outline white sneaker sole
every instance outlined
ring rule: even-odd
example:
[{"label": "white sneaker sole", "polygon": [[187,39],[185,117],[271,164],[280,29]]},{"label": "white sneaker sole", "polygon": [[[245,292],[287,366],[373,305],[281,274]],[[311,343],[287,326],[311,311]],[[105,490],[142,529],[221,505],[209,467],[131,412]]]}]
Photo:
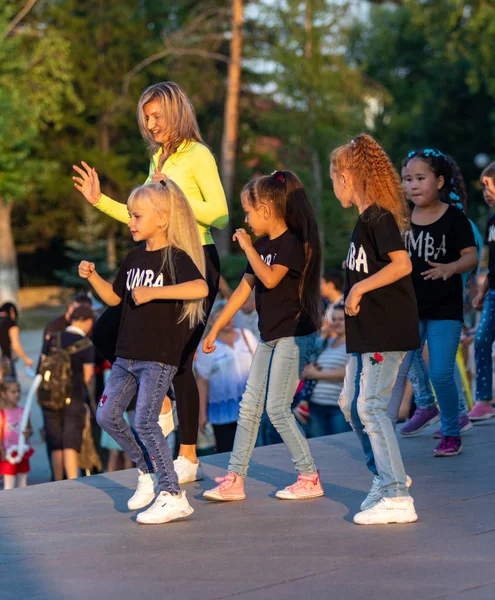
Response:
[{"label": "white sneaker sole", "polygon": [[440,415],[437,415],[437,416],[433,418],[428,421],[418,429],[417,429],[412,432],[404,432],[400,430],[401,435],[402,435],[406,437],[410,437],[414,436],[418,434],[429,425],[435,424],[440,421]]},{"label": "white sneaker sole", "polygon": [[460,446],[457,452],[446,453],[442,452],[434,453],[434,457],[450,457],[459,455],[462,451],[462,446]]},{"label": "white sneaker sole", "polygon": [[209,500],[218,501],[241,501],[246,499],[246,495],[244,494],[235,495],[228,497],[223,496],[219,493],[212,490],[207,490],[203,493],[203,497]]},{"label": "white sneaker sole", "polygon": [[316,493],[313,493],[305,495],[292,495],[281,490],[281,491],[276,492],[276,498],[284,500],[300,500],[316,498],[324,496],[324,491]]},{"label": "white sneaker sole", "polygon": [[[354,517],[354,523],[360,525],[404,524],[415,522],[418,520],[418,516],[415,511],[413,512],[409,511],[401,512],[398,514],[391,514],[381,518],[377,515],[375,516],[367,515],[360,517],[361,513],[356,514]],[[389,512],[393,513],[396,511],[391,511]]]},{"label": "white sneaker sole", "polygon": [[476,417],[472,417],[468,415],[468,419],[469,417],[470,421],[475,421],[473,422],[479,421],[488,420],[494,417],[495,417],[495,413],[491,413],[493,414],[487,414],[482,416]]},{"label": "white sneaker sole", "polygon": [[168,514],[161,517],[157,517],[143,518],[139,513],[136,519],[137,523],[144,525],[160,524],[164,524],[173,521],[188,517],[194,512],[194,509],[190,506],[186,508],[181,509],[174,513]]}]

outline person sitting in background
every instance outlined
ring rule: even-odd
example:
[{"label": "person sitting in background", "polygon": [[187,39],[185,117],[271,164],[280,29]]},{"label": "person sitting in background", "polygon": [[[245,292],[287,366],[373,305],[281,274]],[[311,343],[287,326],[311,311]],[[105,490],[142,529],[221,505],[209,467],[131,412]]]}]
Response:
[{"label": "person sitting in background", "polygon": [[[201,347],[198,351],[196,361],[196,374],[200,396],[200,429],[204,429],[207,422],[212,424],[215,435],[217,452],[228,452],[232,451],[239,413],[239,405],[244,392],[252,360],[258,341],[249,329],[236,329],[232,318],[218,334],[216,352],[208,354],[204,353]],[[211,322],[215,323],[226,302],[217,302],[214,307],[211,316]]]},{"label": "person sitting in background", "polygon": [[327,306],[325,315],[327,324],[331,322],[332,318],[331,313],[334,305],[342,303],[344,299],[343,294],[343,277],[341,271],[338,269],[326,269],[321,277],[320,290],[322,297]]},{"label": "person sitting in background", "polygon": [[234,316],[234,326],[238,329],[248,329],[255,336],[256,340],[259,340],[259,330],[258,323],[259,317],[256,308],[254,291],[253,291],[246,302],[242,306],[240,311]]},{"label": "person sitting in background", "polygon": [[[64,470],[67,479],[77,478],[79,473],[78,468],[78,453],[80,452],[86,416],[85,401],[85,387],[88,393],[93,411],[96,410],[94,391],[94,347],[91,345],[71,355],[72,391],[71,397],[63,408],[59,411],[43,409],[43,413],[47,445],[51,448],[51,459],[54,478],[56,482],[64,478]],[[62,349],[79,343],[91,333],[94,321],[94,314],[90,307],[82,305],[74,309],[70,317],[70,325],[61,334],[60,341]],[[42,355],[47,356],[56,337],[52,336],[45,343]]]},{"label": "person sitting in background", "polygon": [[6,302],[0,308],[0,347],[3,364],[2,371],[3,376],[16,376],[15,367],[14,363],[17,357],[21,358],[27,367],[31,367],[34,363],[26,354],[20,342],[20,330],[18,324],[18,311],[16,306],[10,302]]},{"label": "person sitting in background", "polygon": [[303,379],[315,380],[316,384],[309,398],[309,418],[307,428],[307,434],[310,438],[336,434],[352,430],[339,407],[338,400],[342,391],[348,357],[346,353],[345,336],[345,313],[343,304],[333,305],[332,315],[330,326],[336,337],[326,339],[316,361],[306,366],[303,372]]}]

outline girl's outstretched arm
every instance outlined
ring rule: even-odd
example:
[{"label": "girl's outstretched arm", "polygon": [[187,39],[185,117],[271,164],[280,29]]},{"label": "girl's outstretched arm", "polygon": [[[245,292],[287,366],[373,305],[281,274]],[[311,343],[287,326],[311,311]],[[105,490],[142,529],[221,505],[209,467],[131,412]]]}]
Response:
[{"label": "girl's outstretched arm", "polygon": [[203,351],[208,354],[215,350],[214,343],[220,330],[230,321],[248,299],[251,293],[255,283],[255,276],[250,274],[245,274],[242,279],[239,285],[232,294],[223,310],[218,317],[211,329],[210,332],[203,342]]},{"label": "girl's outstretched arm", "polygon": [[121,299],[115,292],[112,285],[99,276],[95,269],[95,264],[87,261],[82,261],[79,266],[79,276],[88,280],[91,285],[100,298],[109,306],[116,306],[121,303]]},{"label": "girl's outstretched arm", "polygon": [[155,287],[139,286],[132,290],[132,296],[134,301],[137,306],[153,300],[197,300],[205,298],[208,294],[208,285],[202,278],[178,284]]},{"label": "girl's outstretched arm", "polygon": [[360,301],[363,295],[371,291],[391,284],[410,274],[412,270],[412,264],[408,254],[405,250],[400,250],[388,253],[391,262],[382,269],[373,275],[355,284],[350,290],[345,302],[345,312],[350,316],[354,316],[358,314]]}]

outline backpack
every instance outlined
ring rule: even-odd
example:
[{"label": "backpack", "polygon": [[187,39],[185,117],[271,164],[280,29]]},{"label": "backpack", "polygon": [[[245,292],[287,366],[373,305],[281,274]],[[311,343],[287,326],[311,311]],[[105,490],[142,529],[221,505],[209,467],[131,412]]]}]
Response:
[{"label": "backpack", "polygon": [[92,346],[92,342],[86,337],[65,348],[61,347],[61,332],[57,332],[52,338],[53,342],[50,346],[48,355],[43,358],[39,369],[42,379],[38,392],[38,402],[41,408],[54,411],[61,411],[66,405],[70,403],[72,392],[72,375],[71,356]]}]

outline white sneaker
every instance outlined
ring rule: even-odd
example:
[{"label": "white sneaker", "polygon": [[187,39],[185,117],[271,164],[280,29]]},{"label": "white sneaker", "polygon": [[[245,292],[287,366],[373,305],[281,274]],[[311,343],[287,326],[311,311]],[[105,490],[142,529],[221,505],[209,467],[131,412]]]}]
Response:
[{"label": "white sneaker", "polygon": [[161,414],[159,416],[158,422],[165,438],[167,438],[175,429],[175,425],[173,415],[173,409],[167,413]]},{"label": "white sneaker", "polygon": [[394,497],[396,498],[383,497],[370,508],[354,515],[354,522],[357,524],[367,525],[378,524],[403,523],[409,523],[417,521],[418,517],[414,507],[414,500],[410,497]]},{"label": "white sneaker", "polygon": [[138,514],[136,519],[139,524],[156,524],[167,523],[171,521],[186,517],[193,513],[194,509],[190,505],[186,497],[186,492],[182,491],[175,496],[167,492],[160,492],[152,506],[145,511]]},{"label": "white sneaker", "polygon": [[[367,510],[377,502],[382,499],[383,495],[383,491],[381,485],[381,481],[378,476],[374,476],[372,484],[370,491],[365,499],[360,506],[361,511]],[[406,474],[406,484],[409,489],[412,484],[412,479]]]},{"label": "white sneaker", "polygon": [[150,473],[146,474],[139,470],[138,471],[138,480],[136,490],[132,497],[128,501],[127,503],[129,510],[136,510],[144,507],[150,504],[155,497],[155,479]]},{"label": "white sneaker", "polygon": [[202,467],[199,461],[196,465],[183,456],[179,456],[174,462],[174,469],[178,477],[179,484],[182,484],[197,481],[203,479],[203,472]]}]

